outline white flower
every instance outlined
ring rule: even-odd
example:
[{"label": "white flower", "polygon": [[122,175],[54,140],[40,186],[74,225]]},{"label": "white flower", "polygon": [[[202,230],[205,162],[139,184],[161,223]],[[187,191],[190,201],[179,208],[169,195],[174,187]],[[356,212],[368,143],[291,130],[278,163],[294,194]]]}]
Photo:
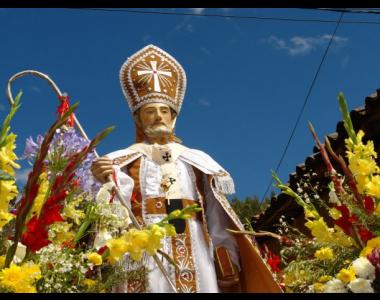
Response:
[{"label": "white flower", "polygon": [[376,277],[375,271],[375,267],[369,262],[367,258],[363,257],[359,257],[352,263],[353,269],[354,269],[357,276],[361,278],[368,279],[372,282]]},{"label": "white flower", "polygon": [[335,192],[336,191],[330,191],[329,194],[329,201],[330,203],[334,203],[339,204],[340,202]]},{"label": "white flower", "polygon": [[334,278],[326,283],[324,289],[324,293],[346,293],[347,291],[342,281]]},{"label": "white flower", "polygon": [[96,202],[101,203],[107,203],[108,205],[110,198],[111,200],[111,192],[114,186],[114,183],[110,181],[102,185],[96,196]]},{"label": "white flower", "polygon": [[362,278],[357,278],[349,283],[348,286],[351,290],[352,292],[357,293],[374,293],[374,289],[372,288],[371,283],[370,281]]},{"label": "white flower", "polygon": [[108,231],[103,229],[97,234],[94,242],[94,246],[97,250],[104,246],[108,240],[109,240],[113,237],[112,236]]}]

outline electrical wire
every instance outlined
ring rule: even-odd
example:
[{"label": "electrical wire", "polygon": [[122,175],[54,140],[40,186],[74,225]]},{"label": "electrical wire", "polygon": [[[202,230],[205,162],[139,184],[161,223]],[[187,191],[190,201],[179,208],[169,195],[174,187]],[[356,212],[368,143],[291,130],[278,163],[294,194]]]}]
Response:
[{"label": "electrical wire", "polygon": [[[336,25],[332,35],[326,48],[312,81],[306,96],[300,111],[299,112],[291,133],[287,143],[283,151],[280,159],[276,167],[275,172],[277,173],[281,165],[289,147],[294,136],[296,130],[298,126],[299,122],[307,104],[314,86],[326,57],[336,33],[338,28],[341,23],[342,18],[345,12],[343,11],[342,11]],[[262,198],[262,201],[264,201],[271,186],[273,180],[271,179]]]},{"label": "electrical wire", "polygon": [[[163,15],[184,16],[207,17],[223,18],[238,19],[250,19],[266,21],[278,21],[299,22],[322,23],[336,23],[336,20],[311,19],[301,18],[272,17],[248,16],[231,15],[219,14],[213,14],[201,13],[203,14],[196,13],[174,12],[152,11],[147,11],[127,9],[90,8],[89,8],[66,8],[64,9],[79,10],[93,11],[106,12],[118,12],[122,13],[145,14]],[[374,25],[380,25],[380,22],[372,21],[341,21],[342,24],[351,24]]]}]

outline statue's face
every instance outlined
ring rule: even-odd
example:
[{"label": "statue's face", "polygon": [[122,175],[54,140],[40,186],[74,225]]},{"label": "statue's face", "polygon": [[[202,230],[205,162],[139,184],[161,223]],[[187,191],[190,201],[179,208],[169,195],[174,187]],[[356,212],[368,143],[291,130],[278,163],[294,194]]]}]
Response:
[{"label": "statue's face", "polygon": [[165,136],[170,134],[172,129],[173,119],[172,113],[170,108],[168,105],[160,103],[152,103],[148,104],[144,104],[139,111],[139,118],[140,124],[145,134],[150,137],[160,137]]}]

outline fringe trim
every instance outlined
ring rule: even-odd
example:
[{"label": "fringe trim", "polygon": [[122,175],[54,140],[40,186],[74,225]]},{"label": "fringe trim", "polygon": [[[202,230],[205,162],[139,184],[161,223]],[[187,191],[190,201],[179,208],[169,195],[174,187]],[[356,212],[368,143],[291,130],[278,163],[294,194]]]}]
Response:
[{"label": "fringe trim", "polygon": [[214,179],[216,188],[217,191],[224,194],[233,194],[235,193],[235,189],[233,180],[229,174],[223,173],[224,174],[220,174],[214,175]]}]

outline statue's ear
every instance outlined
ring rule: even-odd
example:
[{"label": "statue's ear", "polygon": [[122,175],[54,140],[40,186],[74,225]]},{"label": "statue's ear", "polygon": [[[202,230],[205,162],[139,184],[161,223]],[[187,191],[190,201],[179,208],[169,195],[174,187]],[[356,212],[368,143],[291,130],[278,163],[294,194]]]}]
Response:
[{"label": "statue's ear", "polygon": [[177,113],[171,108],[170,107],[171,113],[172,120],[173,120],[177,117]]},{"label": "statue's ear", "polygon": [[134,120],[136,125],[141,128],[141,122],[139,114],[139,110],[137,110],[133,115]]}]

